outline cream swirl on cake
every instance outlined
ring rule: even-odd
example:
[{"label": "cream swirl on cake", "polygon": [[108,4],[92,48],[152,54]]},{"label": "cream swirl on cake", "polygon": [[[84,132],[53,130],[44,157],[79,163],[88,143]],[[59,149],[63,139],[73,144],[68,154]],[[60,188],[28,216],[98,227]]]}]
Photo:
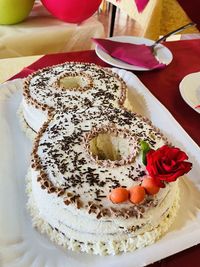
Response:
[{"label": "cream swirl on cake", "polygon": [[[116,75],[95,65],[80,63],[67,63],[39,71],[30,76],[25,83],[25,89],[23,106],[24,116],[28,124],[36,131],[41,127],[35,140],[32,153],[32,161],[28,177],[29,208],[33,217],[34,225],[47,234],[57,243],[75,250],[79,250],[99,254],[116,254],[120,252],[133,250],[153,243],[167,230],[176,214],[178,194],[178,183],[167,184],[157,195],[146,195],[144,201],[137,205],[128,201],[118,204],[112,203],[108,197],[110,192],[117,187],[129,188],[134,185],[140,185],[143,177],[148,173],[141,159],[140,143],[142,139],[149,143],[154,150],[167,143],[163,135],[146,119],[135,113],[128,111],[124,106],[126,99],[126,87],[124,82]],[[39,119],[31,120],[37,112]]]}]

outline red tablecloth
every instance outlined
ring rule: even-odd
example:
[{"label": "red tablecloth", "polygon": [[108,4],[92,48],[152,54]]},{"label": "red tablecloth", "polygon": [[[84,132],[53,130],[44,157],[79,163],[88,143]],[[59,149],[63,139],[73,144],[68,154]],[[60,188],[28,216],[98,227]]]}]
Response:
[{"label": "red tablecloth", "polygon": [[[174,57],[172,63],[164,69],[147,72],[135,72],[135,73],[147,87],[167,108],[198,145],[200,146],[200,115],[187,105],[183,100],[179,92],[179,84],[185,75],[194,72],[200,71],[200,40],[188,40],[182,41],[164,43],[172,52]],[[94,51],[85,51],[83,52],[77,52],[49,55],[43,57],[12,78],[19,78],[26,77],[26,75],[37,69],[55,64],[58,64],[67,61],[78,61],[95,63],[104,66],[109,66],[99,59],[96,55]],[[200,262],[199,258],[200,252],[200,245],[199,245],[179,253],[161,261],[153,264],[151,267],[200,267]]]}]

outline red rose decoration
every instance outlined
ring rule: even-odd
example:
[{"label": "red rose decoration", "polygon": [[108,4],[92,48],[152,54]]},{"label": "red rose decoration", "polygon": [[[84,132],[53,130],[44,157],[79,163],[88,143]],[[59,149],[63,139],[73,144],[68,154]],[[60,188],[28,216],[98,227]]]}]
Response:
[{"label": "red rose decoration", "polygon": [[188,159],[188,156],[182,151],[178,148],[172,147],[165,145],[160,148],[155,151],[156,150],[151,150],[147,153],[146,157],[147,161],[147,165],[146,168],[150,176],[154,178],[156,182],[159,187],[165,187],[164,183],[162,182],[172,182],[176,180],[177,178],[190,171],[192,167],[192,163],[184,161]]}]

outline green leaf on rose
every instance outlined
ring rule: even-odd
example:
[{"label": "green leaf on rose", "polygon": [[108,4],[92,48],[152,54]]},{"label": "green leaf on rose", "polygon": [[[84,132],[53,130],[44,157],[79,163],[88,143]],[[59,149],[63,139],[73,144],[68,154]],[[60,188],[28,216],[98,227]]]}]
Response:
[{"label": "green leaf on rose", "polygon": [[140,143],[142,156],[142,162],[146,167],[147,164],[146,155],[151,149],[149,145],[146,141],[142,140]]}]

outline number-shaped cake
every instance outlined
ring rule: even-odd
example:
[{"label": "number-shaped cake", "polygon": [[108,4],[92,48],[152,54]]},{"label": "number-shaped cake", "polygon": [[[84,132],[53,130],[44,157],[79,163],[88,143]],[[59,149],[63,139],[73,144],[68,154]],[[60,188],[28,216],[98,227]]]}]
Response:
[{"label": "number-shaped cake", "polygon": [[[33,146],[31,164],[27,177],[27,185],[29,198],[28,207],[33,218],[34,225],[42,232],[47,233],[53,241],[58,244],[76,251],[83,251],[96,254],[116,254],[133,250],[153,243],[167,230],[175,217],[178,205],[178,185],[177,178],[190,170],[191,164],[185,161],[188,157],[177,148],[171,147],[164,136],[145,118],[128,110],[127,87],[122,79],[107,69],[92,64],[68,62],[64,64],[58,65],[40,70],[27,77],[24,83],[24,94],[22,104],[23,118],[29,128],[37,134]],[[177,160],[172,167],[173,156]]]}]

